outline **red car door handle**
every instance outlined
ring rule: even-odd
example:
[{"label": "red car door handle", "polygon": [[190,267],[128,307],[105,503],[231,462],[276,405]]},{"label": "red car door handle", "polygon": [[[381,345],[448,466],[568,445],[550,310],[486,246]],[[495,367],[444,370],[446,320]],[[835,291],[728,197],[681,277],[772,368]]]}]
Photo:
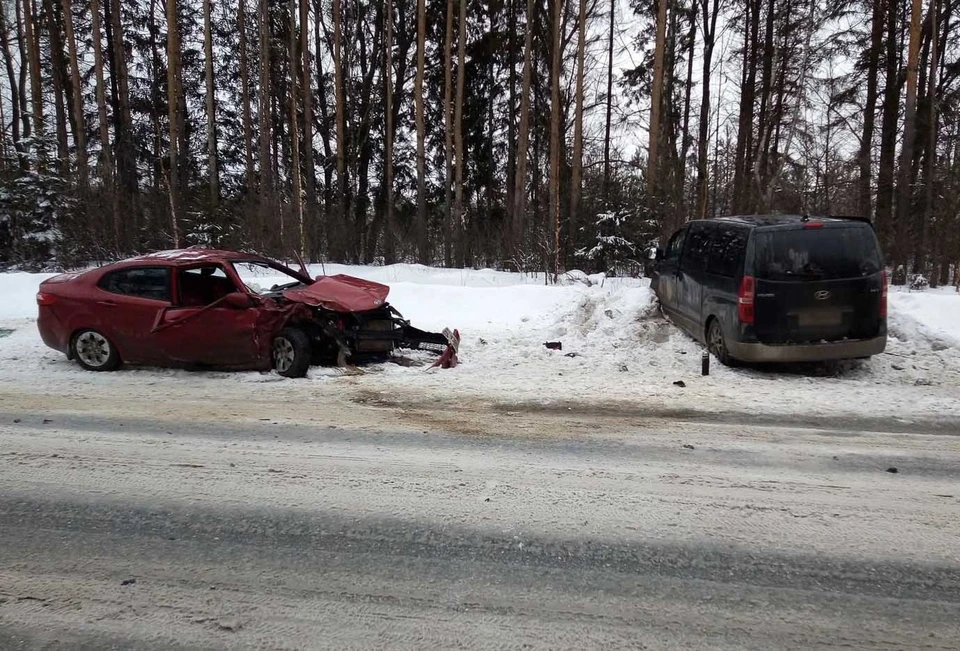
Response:
[{"label": "red car door handle", "polygon": [[102,300],[104,301],[97,301],[97,304],[101,306],[113,308],[113,307],[117,307],[117,303],[116,303],[112,301]]}]

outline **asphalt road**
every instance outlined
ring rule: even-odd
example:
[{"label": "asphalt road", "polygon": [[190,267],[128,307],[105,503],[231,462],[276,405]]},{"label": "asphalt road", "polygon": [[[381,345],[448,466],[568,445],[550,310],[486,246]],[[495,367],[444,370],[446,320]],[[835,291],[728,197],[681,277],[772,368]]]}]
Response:
[{"label": "asphalt road", "polygon": [[384,431],[344,430],[326,424],[243,421],[217,425],[59,414],[44,418],[9,405],[0,411],[0,649],[369,648],[756,648],[960,649],[960,435],[812,431],[740,425],[664,423],[639,427],[596,423],[594,435],[570,436],[561,416],[531,424],[516,416],[515,425],[476,435],[413,432],[383,410]]}]

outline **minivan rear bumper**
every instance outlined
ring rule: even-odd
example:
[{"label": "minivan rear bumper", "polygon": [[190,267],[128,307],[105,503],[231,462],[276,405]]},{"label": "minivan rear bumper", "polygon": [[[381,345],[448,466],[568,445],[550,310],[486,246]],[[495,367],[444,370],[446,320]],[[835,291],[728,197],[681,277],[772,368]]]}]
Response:
[{"label": "minivan rear bumper", "polygon": [[774,345],[728,341],[727,347],[731,357],[744,362],[810,362],[845,359],[863,358],[882,353],[886,345],[886,334],[872,339],[854,340],[812,344],[792,344]]}]

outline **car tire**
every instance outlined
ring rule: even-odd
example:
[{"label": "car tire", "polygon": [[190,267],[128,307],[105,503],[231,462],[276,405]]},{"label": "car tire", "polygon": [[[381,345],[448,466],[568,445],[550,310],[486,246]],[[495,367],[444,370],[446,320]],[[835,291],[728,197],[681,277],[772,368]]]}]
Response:
[{"label": "car tire", "polygon": [[70,357],[76,360],[81,367],[86,370],[99,372],[116,370],[120,366],[121,360],[116,346],[103,334],[93,329],[85,329],[77,331],[71,340],[70,349]]},{"label": "car tire", "polygon": [[271,352],[274,368],[279,375],[290,378],[302,378],[306,375],[312,360],[312,349],[310,339],[304,331],[296,328],[284,328],[273,339]]},{"label": "car tire", "polygon": [[730,356],[719,319],[715,318],[711,318],[708,324],[706,334],[706,342],[709,353],[716,357],[719,362],[725,366],[734,367],[738,365],[737,360]]}]

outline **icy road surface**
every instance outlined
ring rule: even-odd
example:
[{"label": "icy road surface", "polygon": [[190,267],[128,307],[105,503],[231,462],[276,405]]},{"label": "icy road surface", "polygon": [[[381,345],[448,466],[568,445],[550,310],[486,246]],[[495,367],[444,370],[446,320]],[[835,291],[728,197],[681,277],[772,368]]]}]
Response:
[{"label": "icy road surface", "polygon": [[[0,649],[369,648],[638,648],[656,649],[899,648],[956,649],[960,634],[960,442],[957,433],[909,434],[647,421],[578,413],[418,413],[341,401],[237,402],[236,384],[218,400],[192,401],[186,392],[145,401],[83,389],[74,397],[30,397],[29,387],[0,390]],[[471,428],[467,433],[448,433],[444,421]]]}]

